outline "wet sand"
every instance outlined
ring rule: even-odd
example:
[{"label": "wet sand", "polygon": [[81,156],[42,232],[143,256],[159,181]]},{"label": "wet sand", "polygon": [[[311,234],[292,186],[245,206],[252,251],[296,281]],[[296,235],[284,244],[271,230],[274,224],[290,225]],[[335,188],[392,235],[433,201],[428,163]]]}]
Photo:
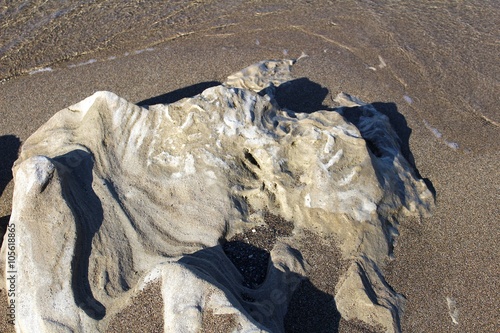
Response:
[{"label": "wet sand", "polygon": [[[342,90],[374,104],[389,116],[402,142],[405,155],[436,193],[436,207],[431,217],[401,222],[394,260],[387,264],[386,277],[390,285],[408,299],[402,322],[403,332],[499,332],[500,318],[497,309],[500,302],[500,274],[498,218],[500,214],[498,202],[500,171],[500,115],[498,109],[500,86],[499,45],[500,6],[491,1],[418,3],[368,2],[331,3],[322,1],[315,5],[278,2],[219,5],[201,2],[181,10],[159,10],[152,15],[153,8],[132,7],[130,16],[138,19],[119,16],[114,23],[106,22],[105,9],[94,7],[73,10],[55,20],[54,26],[47,25],[18,49],[14,47],[1,52],[0,115],[0,228],[6,225],[10,211],[13,185],[9,171],[21,143],[56,112],[100,90],[109,90],[135,103],[158,97],[168,101],[193,93],[254,62],[270,58],[297,57],[303,53],[309,55],[294,67],[296,78],[306,77],[310,80],[305,93],[313,96],[311,102],[298,102],[305,110],[333,104],[332,97]],[[312,283],[315,288],[331,294],[327,276],[318,273]],[[13,328],[5,323],[5,307],[0,307],[0,332],[10,332]],[[359,328],[342,322],[338,327],[339,332],[363,331]],[[323,245],[318,242],[316,253],[325,253],[323,258],[309,258],[320,262],[329,262]],[[107,24],[113,24],[113,38],[100,31]],[[456,324],[452,321],[453,306],[457,309]],[[84,23],[86,14],[94,24]],[[13,19],[9,23],[15,31],[16,24]],[[52,68],[32,74],[27,73]]]}]

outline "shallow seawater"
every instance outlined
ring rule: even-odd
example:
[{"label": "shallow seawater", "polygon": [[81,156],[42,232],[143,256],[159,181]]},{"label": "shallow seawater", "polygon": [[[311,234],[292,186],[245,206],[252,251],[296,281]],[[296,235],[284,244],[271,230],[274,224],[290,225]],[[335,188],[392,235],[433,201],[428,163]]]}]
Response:
[{"label": "shallow seawater", "polygon": [[[470,112],[498,125],[499,118],[492,110],[496,101],[493,97],[485,100],[484,96],[493,95],[500,87],[500,70],[498,66],[500,13],[500,2],[496,1],[411,1],[320,1],[312,3],[307,1],[276,1],[256,2],[230,1],[222,2],[200,1],[157,1],[41,0],[27,1],[13,0],[0,6],[0,80],[27,74],[36,74],[53,70],[60,66],[71,68],[154,50],[173,40],[202,35],[220,39],[237,37],[263,50],[267,41],[251,35],[259,32],[280,33],[285,36],[288,31],[303,32],[351,53],[347,56],[357,58],[371,72],[389,72],[405,89],[412,85],[428,85],[427,89],[442,90],[443,99],[452,92],[458,91],[466,112]],[[275,56],[295,56],[294,46],[300,43],[293,39],[287,46],[285,37],[279,50],[271,50]],[[410,105],[415,97],[403,90],[399,96]],[[402,61],[406,62],[403,71],[395,68]]]},{"label": "shallow seawater", "polygon": [[217,26],[226,24],[232,19],[228,18],[218,19],[238,4],[212,4],[203,2],[181,1],[122,1],[118,0],[104,1],[53,0],[49,1],[36,0],[34,1],[12,1],[0,7],[1,34],[0,39],[0,79],[19,75],[50,67],[57,63],[70,61],[74,57],[110,50],[120,54],[137,46],[137,50],[146,49],[151,45],[173,38],[179,35],[188,34],[199,25]]},{"label": "shallow seawater", "polygon": [[[111,49],[117,49],[134,44],[138,47],[159,42],[183,34],[189,34],[200,29],[221,29],[226,26],[237,25],[251,17],[263,17],[278,12],[285,16],[296,10],[306,15],[313,9],[324,7],[328,10],[319,10],[312,19],[321,24],[321,20],[330,19],[330,24],[335,25],[335,20],[346,20],[346,14],[359,19],[360,23],[364,20],[379,21],[379,27],[400,42],[400,46],[409,53],[413,49],[436,43],[444,50],[452,46],[455,34],[469,35],[467,48],[474,52],[475,43],[487,42],[498,46],[499,3],[495,1],[468,1],[464,3],[451,1],[417,2],[383,1],[348,1],[340,5],[322,1],[312,5],[308,2],[270,1],[263,3],[244,4],[240,1],[230,1],[215,3],[208,1],[129,1],[111,0],[107,1],[91,0],[38,0],[30,1],[14,0],[0,6],[0,57],[1,61],[0,78],[23,73],[30,69],[69,59],[76,56]],[[406,44],[403,40],[414,34],[422,34],[422,44]],[[366,31],[365,38],[377,42],[371,35],[377,35],[372,31]],[[273,26],[287,25],[287,21],[280,22],[275,20]],[[364,26],[351,26],[354,31],[362,31]],[[297,26],[304,22],[296,21]],[[414,29],[404,28],[413,25]]]}]

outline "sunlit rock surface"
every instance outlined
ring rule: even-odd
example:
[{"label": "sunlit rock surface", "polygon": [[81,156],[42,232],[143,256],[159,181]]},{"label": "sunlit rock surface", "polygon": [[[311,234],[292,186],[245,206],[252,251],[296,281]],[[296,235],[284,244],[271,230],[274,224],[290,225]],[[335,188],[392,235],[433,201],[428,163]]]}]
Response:
[{"label": "sunlit rock surface", "polygon": [[[290,72],[293,60],[261,62],[229,77],[224,84],[207,89],[200,94],[168,105],[137,106],[109,92],[99,92],[57,113],[26,141],[14,168],[15,184],[13,210],[10,223],[16,225],[16,328],[18,332],[104,332],[117,313],[123,310],[137,293],[153,282],[160,282],[165,332],[196,332],[202,328],[204,312],[232,315],[234,326],[229,331],[254,332],[283,332],[287,305],[300,279],[307,275],[307,263],[293,247],[293,238],[306,229],[336,238],[343,257],[351,263],[338,284],[335,299],[339,311],[345,319],[357,319],[371,325],[384,327],[388,332],[399,332],[399,318],[404,299],[386,284],[379,268],[391,253],[393,238],[397,233],[397,219],[406,215],[427,214],[433,198],[422,180],[416,179],[412,169],[401,154],[398,139],[387,118],[370,105],[342,93],[337,98],[340,107],[327,111],[300,113],[280,107],[273,96],[292,79]],[[260,285],[249,287],[223,250],[224,240],[265,223],[266,212],[293,224],[293,231],[286,241],[278,239],[272,250],[265,279]]]}]

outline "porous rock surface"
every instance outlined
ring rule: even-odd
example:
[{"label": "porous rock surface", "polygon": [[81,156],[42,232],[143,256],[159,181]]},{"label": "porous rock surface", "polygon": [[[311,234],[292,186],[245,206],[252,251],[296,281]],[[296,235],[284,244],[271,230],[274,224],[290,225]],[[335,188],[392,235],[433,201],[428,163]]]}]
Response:
[{"label": "porous rock surface", "polygon": [[387,118],[370,105],[344,94],[337,97],[340,106],[332,110],[303,113],[281,108],[274,98],[275,92],[292,79],[290,72],[293,60],[260,62],[230,76],[224,84],[207,89],[200,94],[171,104],[140,107],[109,92],[99,92],[57,113],[27,140],[14,167],[15,185],[11,223],[16,226],[17,274],[15,299],[17,332],[105,332],[112,319],[129,304],[132,298],[151,283],[160,282],[165,332],[195,332],[201,330],[204,312],[232,316],[230,332],[283,332],[287,306],[298,280],[307,275],[307,264],[290,243],[278,240],[271,251],[267,274],[262,284],[252,288],[243,284],[243,277],[223,251],[224,240],[264,223],[263,214],[269,212],[294,225],[292,238],[306,229],[336,238],[343,257],[351,264],[338,283],[335,298],[338,310],[345,319],[354,319],[398,333],[403,299],[384,282],[380,267],[390,255],[393,238],[397,233],[397,219],[405,215],[428,213],[433,196],[401,155],[398,139]]}]

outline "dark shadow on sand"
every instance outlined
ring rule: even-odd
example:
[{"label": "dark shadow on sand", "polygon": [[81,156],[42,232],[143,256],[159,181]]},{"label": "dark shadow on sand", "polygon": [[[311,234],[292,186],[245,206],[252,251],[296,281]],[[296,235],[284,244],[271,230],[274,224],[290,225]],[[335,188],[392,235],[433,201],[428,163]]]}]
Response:
[{"label": "dark shadow on sand", "polygon": [[[0,137],[0,197],[2,196],[5,189],[10,182],[13,178],[12,169],[14,163],[17,159],[21,142],[19,138],[13,135],[4,135]],[[4,235],[8,225],[10,219],[10,215],[7,215],[0,218],[0,247],[1,247],[3,240]]]},{"label": "dark shadow on sand", "polygon": [[19,138],[13,135],[5,135],[0,137],[0,196],[2,195],[4,190],[7,185],[13,178],[12,171],[12,167],[18,156],[19,149],[21,144]]},{"label": "dark shadow on sand", "polygon": [[316,288],[310,280],[308,279],[302,281],[295,291],[290,301],[284,323],[286,333],[319,332],[329,333],[334,333],[338,332],[339,324],[341,316],[337,309],[335,300],[333,296]]},{"label": "dark shadow on sand", "polygon": [[254,289],[261,285],[264,282],[267,272],[268,265],[270,257],[269,252],[265,250],[244,242],[236,240],[238,241],[227,241],[222,245],[224,253],[243,276],[243,285],[248,288]]},{"label": "dark shadow on sand", "polygon": [[282,84],[276,88],[275,97],[276,101],[280,107],[300,113],[310,113],[321,110],[327,110],[330,108],[322,103],[328,94],[328,89],[306,78],[298,78]]},{"label": "dark shadow on sand", "polygon": [[203,82],[186,87],[175,90],[164,94],[146,99],[137,103],[137,105],[142,106],[152,105],[159,104],[168,104],[173,103],[184,98],[192,97],[204,91],[204,90],[221,84],[220,82],[214,81],[210,81],[206,82]]},{"label": "dark shadow on sand", "polygon": [[[178,261],[200,278],[219,286],[228,296],[228,300],[236,300],[233,306],[244,309],[250,316],[252,321],[259,327],[268,329],[271,322],[280,325],[286,333],[305,332],[337,332],[341,316],[337,310],[333,296],[318,289],[305,277],[295,273],[285,273],[274,266],[267,250],[239,241],[223,241],[221,245],[201,250],[183,257]],[[288,303],[285,298],[273,298],[276,293],[285,295],[288,289],[293,291]],[[299,261],[303,260],[299,251],[294,250]],[[284,318],[283,323],[273,322],[279,318]]]},{"label": "dark shadow on sand", "polygon": [[10,215],[5,216],[1,217],[0,218],[0,249],[1,247],[3,242],[3,238],[10,220]]}]

